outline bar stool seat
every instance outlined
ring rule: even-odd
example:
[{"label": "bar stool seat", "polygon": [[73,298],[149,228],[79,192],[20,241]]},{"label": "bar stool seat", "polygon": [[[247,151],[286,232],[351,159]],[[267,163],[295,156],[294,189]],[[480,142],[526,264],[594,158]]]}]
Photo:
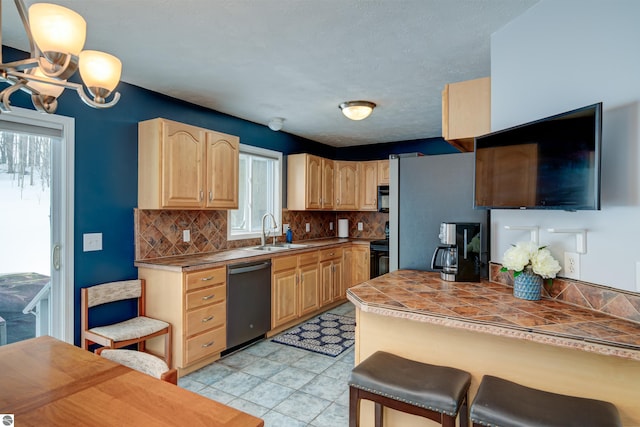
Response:
[{"label": "bar stool seat", "polygon": [[359,423],[359,406],[361,398],[375,402],[375,414],[376,426],[382,426],[382,408],[386,407],[431,419],[445,426],[455,426],[456,416],[460,413],[460,427],[466,427],[468,423],[467,396],[471,375],[467,372],[450,367],[431,365],[403,358],[386,352],[378,351],[365,360],[353,369],[349,380],[350,392],[350,405],[349,426],[356,427]]},{"label": "bar stool seat", "polygon": [[473,426],[528,427],[615,427],[622,426],[617,408],[613,404],[604,401],[558,394],[530,388],[510,381],[489,375],[484,375],[470,410],[470,416]]}]

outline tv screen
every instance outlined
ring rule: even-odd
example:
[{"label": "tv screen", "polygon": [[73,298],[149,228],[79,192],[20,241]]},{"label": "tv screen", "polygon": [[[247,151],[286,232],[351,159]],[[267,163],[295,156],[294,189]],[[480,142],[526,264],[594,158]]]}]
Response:
[{"label": "tv screen", "polygon": [[475,138],[475,178],[474,207],[493,209],[555,209],[572,211],[577,210],[600,210],[600,171],[602,102]]}]

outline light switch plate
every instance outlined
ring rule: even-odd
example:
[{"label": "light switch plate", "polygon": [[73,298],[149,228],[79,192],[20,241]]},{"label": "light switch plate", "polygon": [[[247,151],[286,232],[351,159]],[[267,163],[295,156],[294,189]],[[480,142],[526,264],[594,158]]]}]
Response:
[{"label": "light switch plate", "polygon": [[83,252],[96,251],[102,251],[102,233],[83,233]]},{"label": "light switch plate", "polygon": [[184,230],[183,231],[183,242],[190,242],[191,238],[190,237],[190,230],[188,229]]},{"label": "light switch plate", "polygon": [[283,224],[282,227],[283,227],[282,229],[282,233],[285,234],[286,234],[286,233],[289,228],[289,224]]},{"label": "light switch plate", "polygon": [[331,222],[329,224],[329,229],[331,232],[334,228],[334,224],[335,223]]},{"label": "light switch plate", "polygon": [[358,231],[363,231],[363,224],[362,222],[358,222],[357,229],[358,227]]},{"label": "light switch plate", "polygon": [[310,223],[306,223],[306,232],[310,232]]}]

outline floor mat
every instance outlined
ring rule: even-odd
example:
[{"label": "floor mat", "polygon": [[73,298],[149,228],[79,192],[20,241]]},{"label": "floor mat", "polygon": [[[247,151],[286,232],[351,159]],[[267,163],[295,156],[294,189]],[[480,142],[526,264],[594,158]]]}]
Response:
[{"label": "floor mat", "polygon": [[324,313],[303,323],[272,338],[272,341],[310,351],[335,357],[339,355],[354,344],[355,318],[328,313]]}]

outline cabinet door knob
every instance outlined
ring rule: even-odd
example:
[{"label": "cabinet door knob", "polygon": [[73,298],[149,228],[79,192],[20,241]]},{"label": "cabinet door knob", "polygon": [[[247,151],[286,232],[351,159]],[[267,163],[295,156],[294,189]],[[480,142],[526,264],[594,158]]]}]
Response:
[{"label": "cabinet door knob", "polygon": [[202,297],[202,300],[209,300],[215,297],[215,294],[213,294],[206,296]]},{"label": "cabinet door knob", "polygon": [[202,319],[202,323],[206,323],[214,319],[214,316],[212,315],[210,316]]},{"label": "cabinet door knob", "polygon": [[200,194],[200,200],[203,200],[204,196],[204,193],[201,189]]},{"label": "cabinet door knob", "polygon": [[202,343],[202,348],[206,348],[211,346],[216,342],[214,341],[210,341],[210,342],[203,344]]},{"label": "cabinet door knob", "polygon": [[205,278],[201,278],[201,281],[209,281],[213,279],[213,276],[209,276]]},{"label": "cabinet door knob", "polygon": [[212,192],[210,189],[209,194],[209,201],[212,201]]}]

